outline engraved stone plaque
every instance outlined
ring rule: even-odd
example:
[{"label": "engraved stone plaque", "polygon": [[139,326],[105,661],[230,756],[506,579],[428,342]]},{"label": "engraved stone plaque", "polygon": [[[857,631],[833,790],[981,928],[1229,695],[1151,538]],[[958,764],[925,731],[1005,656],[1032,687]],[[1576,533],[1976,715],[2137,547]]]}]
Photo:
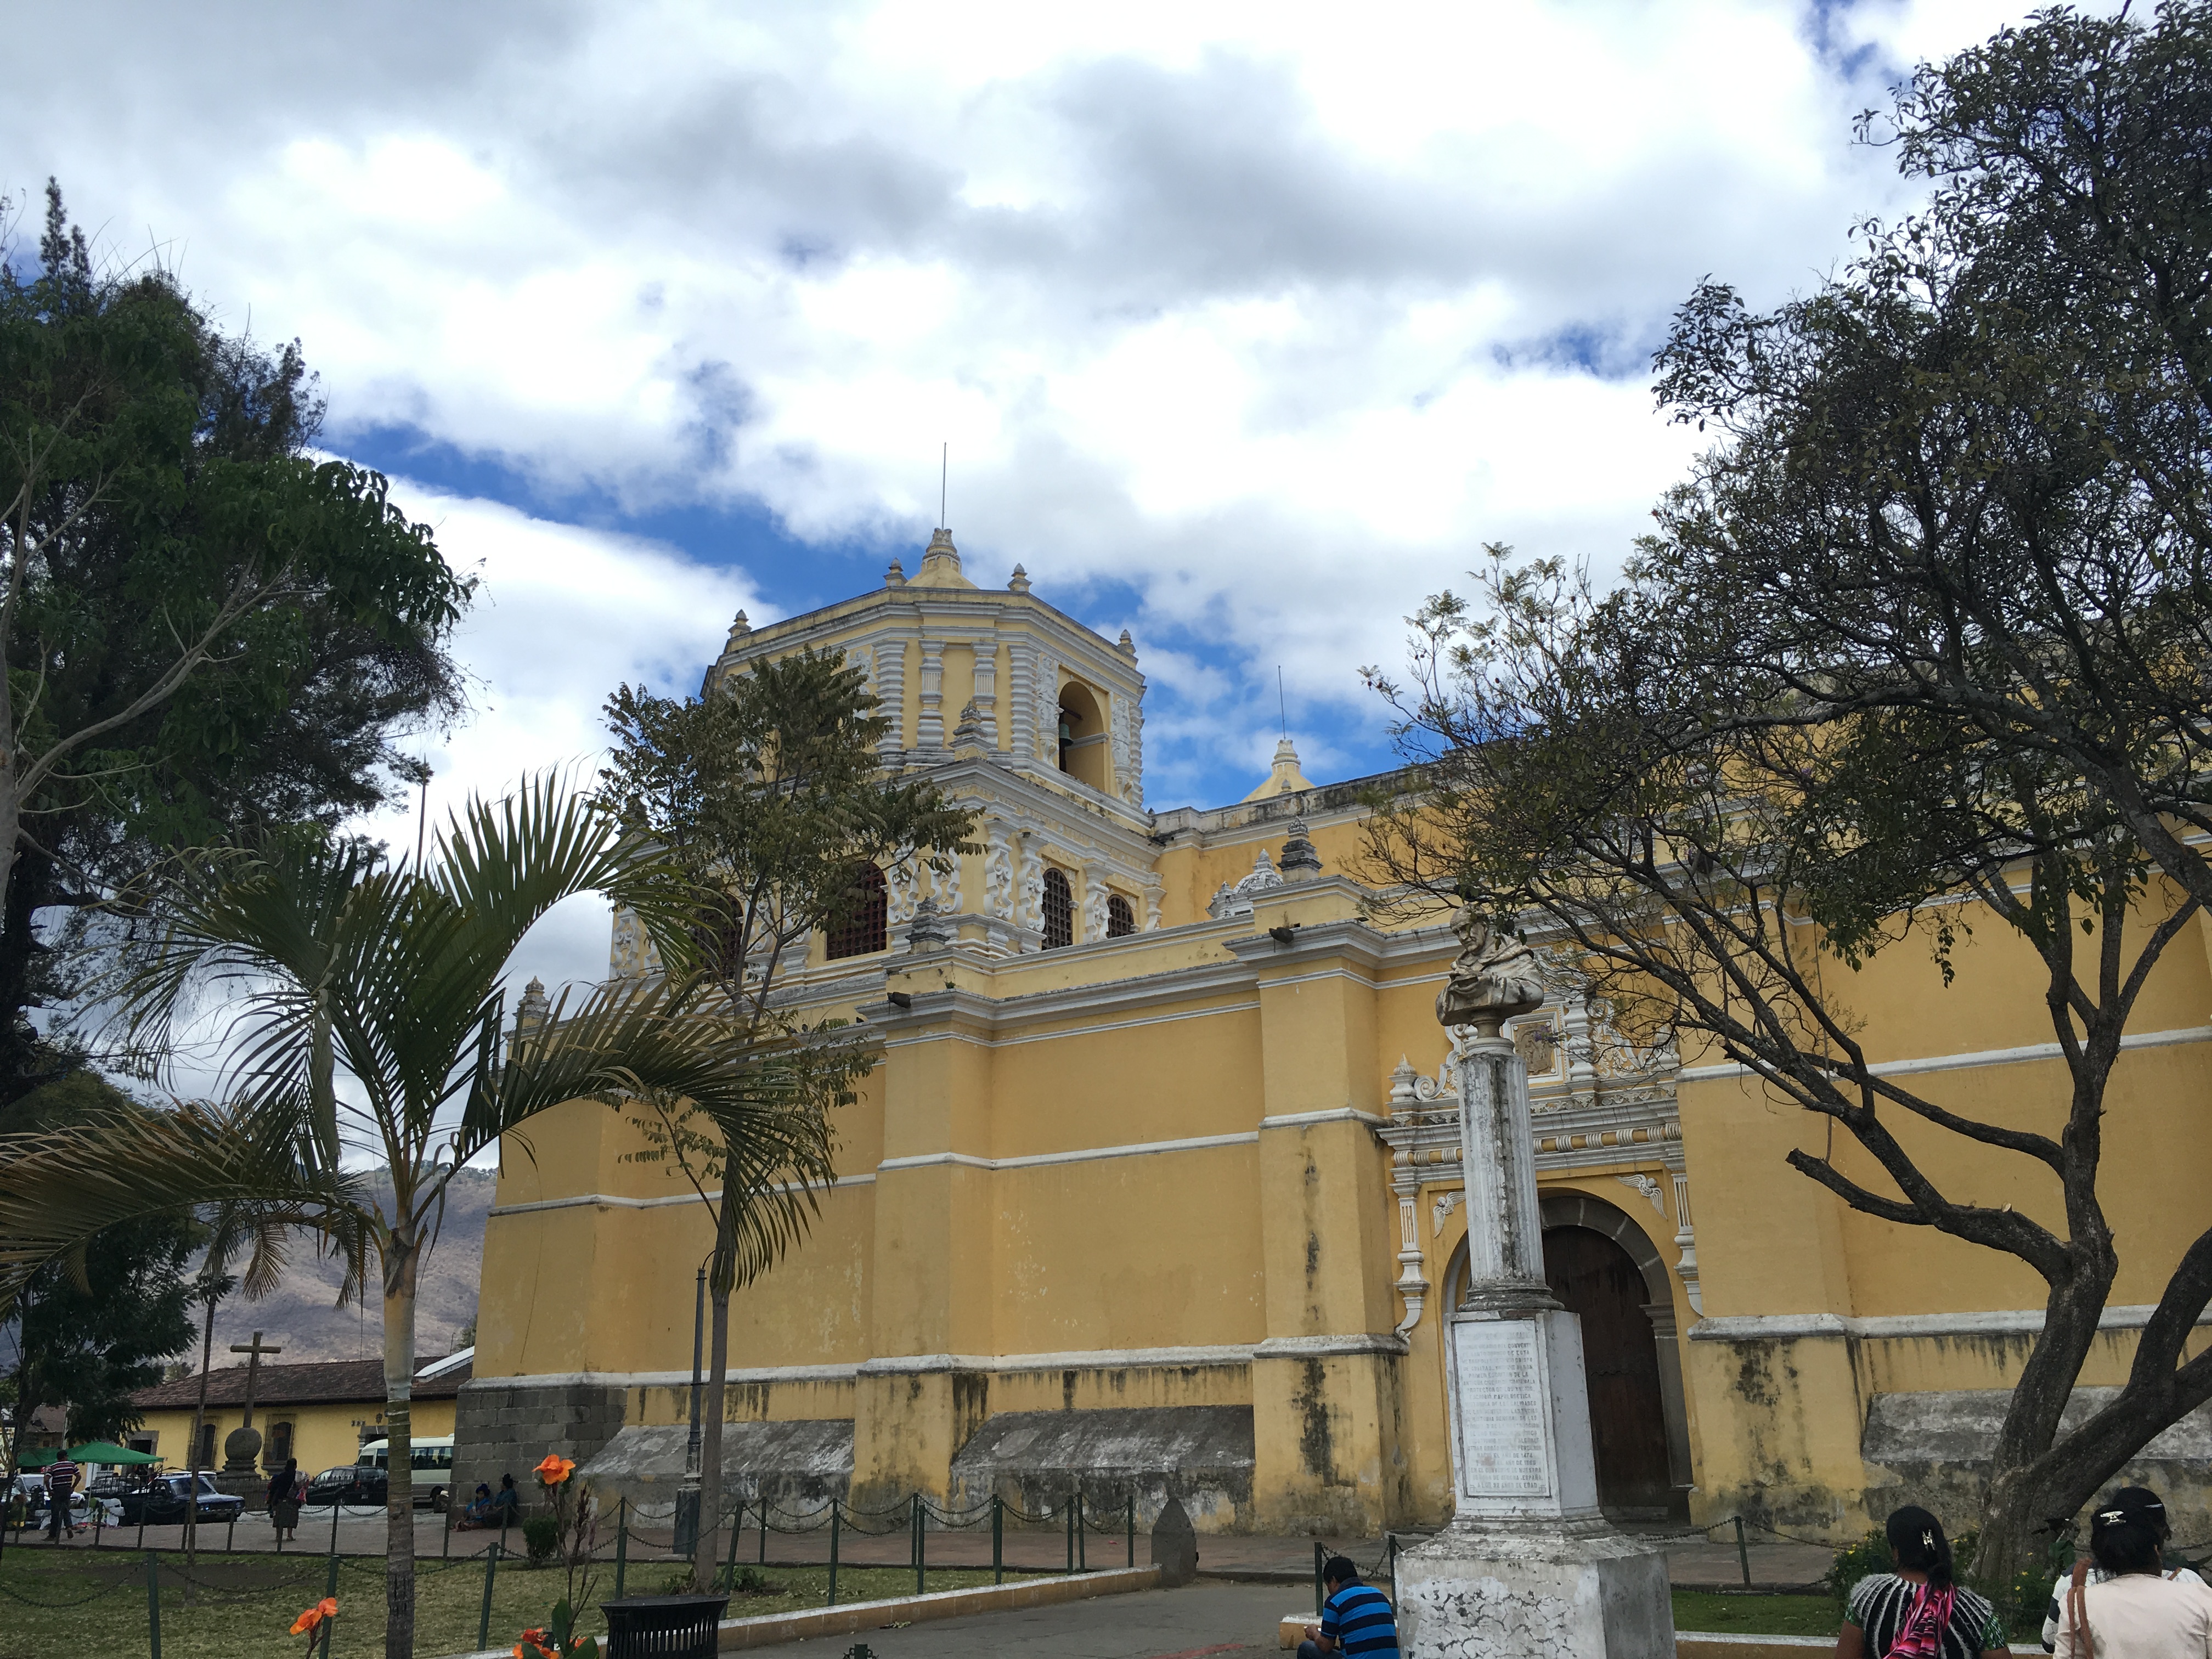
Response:
[{"label": "engraved stone plaque", "polygon": [[1461,1491],[1470,1498],[1545,1498],[1552,1493],[1543,1403],[1546,1393],[1540,1368],[1537,1326],[1525,1319],[1455,1321],[1451,1326],[1455,1391],[1459,1407],[1458,1480]]}]

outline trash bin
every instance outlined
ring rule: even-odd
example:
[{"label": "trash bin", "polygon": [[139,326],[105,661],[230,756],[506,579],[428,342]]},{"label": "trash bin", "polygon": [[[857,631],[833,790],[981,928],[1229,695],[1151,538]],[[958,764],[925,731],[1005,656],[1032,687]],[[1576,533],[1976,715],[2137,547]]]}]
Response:
[{"label": "trash bin", "polygon": [[729,1599],[726,1595],[692,1595],[624,1598],[599,1604],[608,1625],[607,1659],[716,1659],[718,1626]]}]

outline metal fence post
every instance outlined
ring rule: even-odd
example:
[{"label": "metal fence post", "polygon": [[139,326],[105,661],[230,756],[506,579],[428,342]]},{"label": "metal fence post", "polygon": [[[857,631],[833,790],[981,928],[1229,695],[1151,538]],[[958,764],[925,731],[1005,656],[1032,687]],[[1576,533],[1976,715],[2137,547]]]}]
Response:
[{"label": "metal fence post", "polygon": [[1074,1497],[1071,1492],[1066,1509],[1066,1571],[1072,1575],[1075,1569],[1075,1518]]},{"label": "metal fence post", "polygon": [[1734,1518],[1742,1584],[1748,1589],[1752,1583],[1752,1577],[1748,1559],[1743,1518],[1739,1515]]},{"label": "metal fence post", "polygon": [[332,1522],[331,1537],[330,1553],[333,1555],[337,1553],[338,1523],[342,1510],[342,1504],[335,1501],[332,1505]]},{"label": "metal fence post", "polygon": [[992,1534],[994,1584],[1002,1584],[1004,1571],[1003,1554],[1003,1499],[994,1493],[992,1501]]},{"label": "metal fence post", "polygon": [[759,1502],[758,1522],[759,1526],[757,1562],[761,1566],[766,1566],[769,1519],[769,1505],[764,1492]]},{"label": "metal fence post", "polygon": [[161,1647],[158,1571],[158,1558],[155,1552],[149,1551],[145,1553],[145,1565],[150,1659],[160,1659]]},{"label": "metal fence post", "polygon": [[444,1523],[441,1544],[441,1559],[449,1559],[454,1504],[454,1493],[449,1489],[444,1516]]},{"label": "metal fence post", "polygon": [[915,1573],[915,1593],[918,1596],[926,1593],[924,1522],[921,1496],[918,1492],[912,1496],[910,1524],[913,1562]]},{"label": "metal fence post", "polygon": [[1133,1569],[1135,1563],[1134,1536],[1135,1503],[1133,1487],[1127,1494],[1127,1566]]},{"label": "metal fence post", "polygon": [[478,1634],[477,1645],[479,1651],[489,1646],[489,1630],[496,1565],[502,1545],[495,1540],[485,1551],[486,1566]]},{"label": "metal fence post", "polygon": [[[340,1566],[339,1558],[334,1553],[329,1559],[325,1593],[326,1597],[334,1599],[337,1594]],[[321,1659],[329,1659],[330,1650],[335,1620],[326,1618],[321,1623]]]},{"label": "metal fence post", "polygon": [[1077,1557],[1076,1566],[1079,1571],[1087,1571],[1087,1511],[1079,1486],[1075,1493],[1075,1522],[1077,1546]]},{"label": "metal fence post", "polygon": [[227,1526],[226,1544],[226,1553],[234,1552],[234,1531],[238,1515],[234,1511]]},{"label": "metal fence post", "polygon": [[1323,1576],[1325,1562],[1325,1550],[1322,1543],[1316,1540],[1314,1547],[1314,1589],[1317,1613],[1323,1608],[1325,1602]]},{"label": "metal fence post", "polygon": [[614,1596],[619,1601],[624,1595],[628,1534],[626,1513],[628,1499],[624,1497],[618,1499],[618,1522],[616,1560]]},{"label": "metal fence post", "polygon": [[827,1606],[835,1607],[836,1597],[841,1522],[839,1500],[832,1499]]}]

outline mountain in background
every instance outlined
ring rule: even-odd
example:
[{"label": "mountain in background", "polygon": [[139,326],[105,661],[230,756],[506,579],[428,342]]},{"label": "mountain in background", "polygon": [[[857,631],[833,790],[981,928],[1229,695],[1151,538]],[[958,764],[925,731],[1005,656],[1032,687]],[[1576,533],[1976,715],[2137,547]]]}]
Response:
[{"label": "mountain in background", "polygon": [[[257,1302],[234,1293],[217,1308],[213,1364],[219,1370],[231,1362],[228,1344],[246,1342],[256,1329],[284,1351],[277,1364],[376,1358],[382,1353],[380,1297],[373,1282],[367,1303],[338,1309],[335,1304],[341,1273],[337,1262],[315,1257],[311,1241],[302,1236],[295,1243],[283,1284]],[[485,1230],[497,1178],[493,1171],[465,1169],[453,1176],[441,1230],[422,1267],[419,1278],[416,1351],[420,1355],[442,1354],[458,1346],[456,1339],[476,1318]],[[198,1343],[184,1358],[197,1367]]]}]

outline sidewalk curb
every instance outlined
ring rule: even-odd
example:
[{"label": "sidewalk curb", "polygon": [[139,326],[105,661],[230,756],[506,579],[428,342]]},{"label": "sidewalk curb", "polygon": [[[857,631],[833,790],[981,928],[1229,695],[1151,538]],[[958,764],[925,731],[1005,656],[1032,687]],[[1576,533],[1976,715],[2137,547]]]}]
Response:
[{"label": "sidewalk curb", "polygon": [[[1156,1588],[1159,1568],[1145,1566],[1028,1579],[1018,1583],[930,1593],[923,1595],[863,1602],[721,1621],[717,1648],[725,1652],[811,1638],[856,1633],[889,1626],[1051,1605]],[[452,1656],[455,1659],[512,1659],[512,1647]]]}]

